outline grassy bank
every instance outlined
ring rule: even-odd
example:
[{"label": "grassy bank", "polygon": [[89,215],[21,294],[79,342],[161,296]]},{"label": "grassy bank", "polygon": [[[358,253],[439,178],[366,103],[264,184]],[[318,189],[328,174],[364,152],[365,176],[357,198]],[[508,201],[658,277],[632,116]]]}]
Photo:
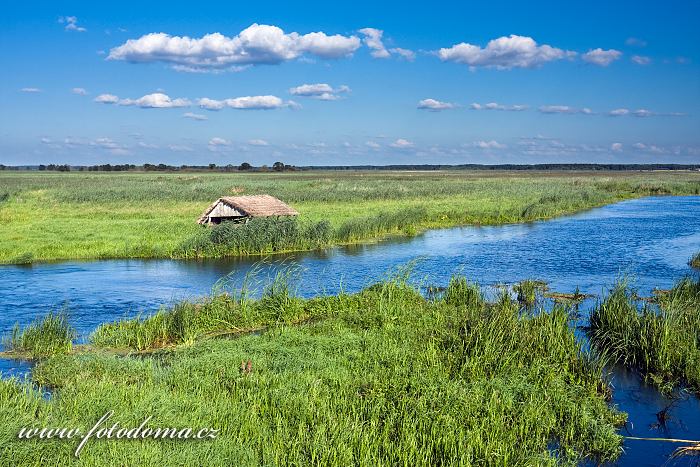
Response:
[{"label": "grassy bank", "polygon": [[301,229],[327,222],[329,244],[365,241],[388,235],[409,235],[428,228],[470,224],[500,224],[545,219],[631,198],[661,194],[700,194],[700,174],[688,172],[611,173],[551,172],[536,173],[447,171],[443,172],[382,172],[333,172],[232,174],[212,173],[72,173],[0,172],[0,262],[25,263],[60,259],[154,257],[264,253],[313,247],[319,242],[297,241],[255,245],[252,252],[244,242],[229,252],[206,245],[199,251],[191,247],[205,235],[194,221],[212,200],[225,195],[267,193],[286,201],[299,211]]},{"label": "grassy bank", "polygon": [[[529,311],[505,295],[488,304],[476,287],[462,278],[454,278],[442,295],[428,300],[398,277],[356,293],[302,300],[291,295],[284,279],[271,284],[259,300],[240,295],[219,295],[196,303],[182,304],[147,319],[103,325],[91,338],[93,351],[54,356],[41,362],[32,373],[35,382],[55,390],[54,398],[46,401],[34,388],[15,381],[0,380],[0,456],[33,465],[49,459],[60,464],[105,465],[117,459],[125,465],[486,465],[548,465],[576,463],[585,457],[601,460],[613,459],[621,452],[621,438],[615,431],[625,418],[606,404],[607,388],[600,359],[583,351],[572,330],[568,310],[558,307],[546,312]],[[110,409],[121,426],[136,427],[150,414],[155,427],[213,427],[221,430],[217,439],[208,441],[91,441],[77,460],[71,456],[78,440],[16,440],[17,432],[23,426],[90,426]],[[162,350],[139,357],[118,357],[109,351],[114,348]]]},{"label": "grassy bank", "polygon": [[631,289],[624,284],[618,284],[591,314],[589,335],[593,344],[624,364],[637,369],[662,390],[668,391],[675,387],[683,386],[700,394],[700,281],[688,278],[678,282],[668,293],[659,294],[655,305],[639,300]]}]

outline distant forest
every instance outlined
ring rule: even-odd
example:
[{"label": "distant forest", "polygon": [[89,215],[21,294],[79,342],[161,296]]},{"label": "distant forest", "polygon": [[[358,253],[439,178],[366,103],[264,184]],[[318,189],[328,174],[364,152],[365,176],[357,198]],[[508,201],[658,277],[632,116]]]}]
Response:
[{"label": "distant forest", "polygon": [[276,162],[271,166],[263,165],[258,167],[245,162],[239,165],[228,165],[222,166],[211,163],[205,166],[186,165],[176,166],[164,164],[145,164],[141,165],[127,164],[107,164],[87,166],[79,165],[58,164],[15,166],[7,166],[0,164],[0,170],[23,170],[72,172],[122,172],[126,171],[155,172],[277,172],[322,170],[331,171],[370,170],[415,171],[460,170],[478,170],[495,171],[499,170],[522,171],[634,171],[665,170],[700,170],[700,164],[594,164],[590,163],[572,164],[491,164],[487,165],[477,164],[446,165],[438,164],[410,165],[387,165],[377,166],[373,165],[321,166],[298,166],[288,165],[282,162]]}]

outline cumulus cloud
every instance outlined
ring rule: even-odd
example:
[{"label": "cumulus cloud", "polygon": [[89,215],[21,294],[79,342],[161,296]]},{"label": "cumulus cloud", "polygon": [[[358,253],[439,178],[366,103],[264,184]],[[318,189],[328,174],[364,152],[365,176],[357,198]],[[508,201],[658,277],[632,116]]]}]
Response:
[{"label": "cumulus cloud", "polygon": [[364,144],[368,147],[372,149],[379,149],[381,145],[373,141],[368,141]]},{"label": "cumulus cloud", "polygon": [[269,146],[269,144],[266,140],[260,139],[252,139],[247,141],[247,143],[252,146]]},{"label": "cumulus cloud", "polygon": [[639,109],[632,112],[634,116],[641,117],[649,117],[655,115],[655,113],[649,110],[645,109]]},{"label": "cumulus cloud", "polygon": [[623,150],[623,146],[622,143],[616,142],[617,143],[612,143],[610,149],[614,152],[620,152]]},{"label": "cumulus cloud", "polygon": [[231,145],[231,141],[218,137],[214,137],[209,140],[208,145],[211,146],[229,146]]},{"label": "cumulus cloud", "polygon": [[357,36],[328,35],[323,32],[314,32],[302,35],[296,32],[286,33],[280,28],[272,25],[262,25],[255,23],[231,38],[219,33],[207,34],[200,38],[192,38],[185,36],[173,36],[163,33],[150,33],[135,39],[131,39],[119,46],[111,49],[108,56],[108,60],[125,60],[133,63],[162,62],[181,67],[181,71],[211,71],[227,69],[237,66],[265,64],[277,64],[296,59],[306,54],[322,59],[336,59],[350,56],[361,46],[360,40]]},{"label": "cumulus cloud", "polygon": [[638,150],[656,154],[665,154],[669,152],[667,149],[653,144],[647,144],[639,142],[632,145],[634,148]]},{"label": "cumulus cloud", "polygon": [[187,112],[183,114],[184,119],[185,118],[186,118],[199,121],[209,120],[208,119],[205,115],[193,113],[191,112]]},{"label": "cumulus cloud", "polygon": [[171,151],[180,152],[191,152],[195,150],[191,147],[187,145],[177,144],[171,144],[167,146]]},{"label": "cumulus cloud", "polygon": [[270,95],[265,95],[261,96],[248,96],[218,100],[207,98],[200,98],[197,103],[201,108],[214,111],[222,109],[226,107],[230,108],[246,110],[270,110],[285,107],[291,107],[296,105],[293,101],[284,101],[278,97]]},{"label": "cumulus cloud", "polygon": [[498,142],[494,140],[487,141],[477,141],[471,144],[471,146],[476,148],[488,150],[495,149],[503,149],[507,148],[507,146]]},{"label": "cumulus cloud", "polygon": [[647,56],[635,55],[631,56],[631,61],[639,65],[647,65],[651,63],[651,58]]},{"label": "cumulus cloud", "polygon": [[23,87],[25,88],[21,88],[20,91],[26,93],[39,93],[43,91],[39,88],[33,87]]},{"label": "cumulus cloud", "polygon": [[149,149],[158,149],[159,147],[158,145],[150,143],[142,142],[142,141],[137,144],[140,148]]},{"label": "cumulus cloud", "polygon": [[64,29],[67,31],[83,32],[87,31],[87,29],[78,25],[77,22],[78,22],[77,17],[73,16],[62,16],[58,18],[58,22],[65,25]]},{"label": "cumulus cloud", "polygon": [[590,109],[585,107],[580,109],[574,107],[563,105],[547,105],[545,106],[541,106],[537,109],[542,113],[549,114],[579,114],[592,115],[593,111]]},{"label": "cumulus cloud", "polygon": [[489,41],[485,48],[463,42],[448,48],[442,48],[436,52],[441,61],[450,61],[468,65],[472,67],[481,67],[501,69],[522,68],[530,68],[539,66],[551,61],[574,57],[577,53],[560,49],[547,45],[539,45],[531,37],[512,35]]},{"label": "cumulus cloud", "polygon": [[630,112],[628,109],[624,108],[619,108],[617,109],[612,110],[607,114],[610,116],[625,116],[629,114]]},{"label": "cumulus cloud", "polygon": [[106,104],[114,104],[118,102],[119,102],[119,100],[118,96],[110,94],[99,94],[94,100],[94,102]]},{"label": "cumulus cloud", "polygon": [[401,138],[399,138],[389,145],[391,146],[391,147],[399,149],[406,149],[414,147],[414,143],[408,140]]},{"label": "cumulus cloud", "polygon": [[580,57],[586,62],[600,66],[604,66],[605,67],[622,56],[622,52],[612,49],[608,50],[604,50],[600,48],[596,48],[598,49],[590,50]]},{"label": "cumulus cloud", "polygon": [[424,99],[418,102],[417,108],[432,111],[440,111],[454,108],[456,105],[448,102],[444,102],[430,98]]},{"label": "cumulus cloud", "polygon": [[505,105],[494,102],[484,104],[476,103],[469,104],[472,110],[488,110],[511,111],[521,111],[525,110],[529,107],[525,105]]},{"label": "cumulus cloud", "polygon": [[83,96],[88,94],[86,90],[86,89],[79,87],[75,87],[70,91],[74,94],[79,95],[83,95]]},{"label": "cumulus cloud", "polygon": [[370,55],[376,58],[390,58],[390,53],[385,47],[382,40],[383,31],[375,28],[364,28],[357,31],[364,35],[363,41],[367,47],[371,50]]},{"label": "cumulus cloud", "polygon": [[410,62],[414,61],[415,59],[416,53],[411,50],[403,48],[397,47],[395,48],[390,49],[390,53],[394,53],[396,54],[400,57]]},{"label": "cumulus cloud", "polygon": [[341,98],[341,94],[348,93],[350,92],[350,88],[346,85],[342,85],[335,88],[326,83],[318,83],[314,84],[305,84],[295,87],[289,89],[290,94],[303,97],[308,97],[320,100],[337,100]]},{"label": "cumulus cloud", "polygon": [[152,93],[137,99],[125,99],[119,100],[118,104],[126,106],[138,106],[142,108],[171,108],[186,107],[192,104],[188,99],[180,98],[173,99],[163,93]]}]

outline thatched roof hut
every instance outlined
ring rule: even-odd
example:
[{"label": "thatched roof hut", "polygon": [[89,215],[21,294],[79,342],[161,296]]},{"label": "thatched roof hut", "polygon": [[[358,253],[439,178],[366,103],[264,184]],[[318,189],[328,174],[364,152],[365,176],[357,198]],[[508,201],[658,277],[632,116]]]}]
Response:
[{"label": "thatched roof hut", "polygon": [[200,224],[218,224],[224,221],[244,221],[252,217],[291,216],[297,216],[298,212],[280,200],[270,195],[257,195],[251,196],[221,197],[208,207],[200,217],[197,222]]}]

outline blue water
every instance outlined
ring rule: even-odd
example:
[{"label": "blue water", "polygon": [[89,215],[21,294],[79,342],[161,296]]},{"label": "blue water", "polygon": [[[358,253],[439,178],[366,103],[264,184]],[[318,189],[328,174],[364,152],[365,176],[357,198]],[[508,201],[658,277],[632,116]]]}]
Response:
[{"label": "blue water", "polygon": [[[0,267],[0,332],[8,332],[16,322],[25,325],[49,310],[66,307],[74,324],[83,338],[100,323],[152,311],[182,299],[198,297],[210,293],[215,284],[236,287],[253,268],[260,284],[281,268],[293,267],[298,271],[297,291],[302,296],[358,290],[385,276],[388,271],[414,261],[412,276],[416,283],[426,285],[445,285],[453,273],[461,273],[483,285],[513,283],[526,278],[545,280],[554,291],[571,292],[577,287],[583,292],[600,295],[621,276],[633,282],[641,295],[648,295],[654,287],[668,288],[678,279],[693,272],[687,265],[688,258],[700,249],[700,196],[688,197],[653,197],[628,201],[549,221],[490,227],[470,227],[433,230],[413,238],[386,241],[364,246],[331,249],[325,252],[275,256],[260,264],[259,259],[188,261],[154,260],[116,260]],[[641,384],[637,375],[617,370],[614,377],[615,391],[614,402],[631,415],[630,433],[636,436],[655,436],[700,439],[700,404],[692,397],[676,404],[671,411],[672,419],[666,428],[649,427],[656,421],[656,415],[669,401],[652,389]],[[619,465],[661,465],[675,446],[669,443],[629,441]],[[26,372],[27,364],[0,359],[0,370],[5,374]]]}]

